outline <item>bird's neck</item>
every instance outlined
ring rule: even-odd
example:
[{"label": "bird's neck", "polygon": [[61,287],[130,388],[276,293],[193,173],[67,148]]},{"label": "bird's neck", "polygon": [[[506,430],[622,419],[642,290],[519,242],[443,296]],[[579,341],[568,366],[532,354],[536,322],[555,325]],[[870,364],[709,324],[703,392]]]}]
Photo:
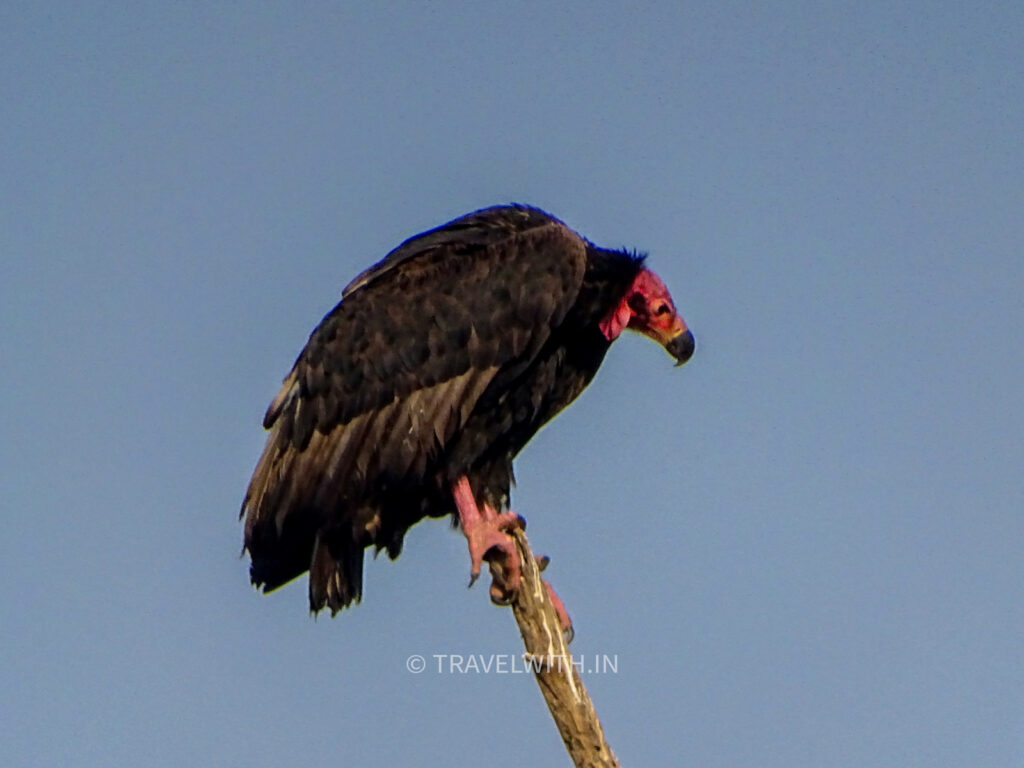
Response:
[{"label": "bird's neck", "polygon": [[625,296],[600,322],[599,326],[602,333],[609,342],[614,341],[628,325],[633,313]]}]

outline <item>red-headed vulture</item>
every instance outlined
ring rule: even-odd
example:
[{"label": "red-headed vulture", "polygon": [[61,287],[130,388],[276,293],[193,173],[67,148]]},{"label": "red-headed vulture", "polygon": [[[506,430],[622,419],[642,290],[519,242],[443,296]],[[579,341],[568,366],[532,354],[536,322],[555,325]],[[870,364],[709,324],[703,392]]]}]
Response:
[{"label": "red-headed vulture", "polygon": [[513,598],[519,585],[520,565],[508,531],[522,520],[508,509],[514,457],[541,427],[580,394],[594,376],[611,343],[627,328],[652,337],[682,365],[694,352],[694,340],[661,280],[634,253],[597,247],[552,216],[536,208],[510,204],[476,211],[405,241],[348,285],[340,301],[315,328],[263,419],[269,435],[242,504],[252,583],[269,592],[309,570],[310,609],[335,611],[361,599],[364,550],[371,546],[397,558],[407,529],[425,517],[455,515],[469,543],[473,579],[484,561],[498,564],[491,596],[501,603]]}]

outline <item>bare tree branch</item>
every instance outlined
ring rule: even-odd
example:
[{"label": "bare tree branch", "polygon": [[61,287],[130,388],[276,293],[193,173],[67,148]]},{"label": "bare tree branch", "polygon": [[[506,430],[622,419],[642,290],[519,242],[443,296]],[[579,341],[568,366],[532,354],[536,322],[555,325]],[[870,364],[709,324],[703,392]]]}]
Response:
[{"label": "bare tree branch", "polygon": [[514,535],[522,563],[522,582],[518,596],[512,607],[527,653],[527,664],[531,665],[542,694],[576,768],[619,768],[620,764],[605,741],[602,727],[591,700],[574,665],[557,616],[524,532],[516,529]]}]

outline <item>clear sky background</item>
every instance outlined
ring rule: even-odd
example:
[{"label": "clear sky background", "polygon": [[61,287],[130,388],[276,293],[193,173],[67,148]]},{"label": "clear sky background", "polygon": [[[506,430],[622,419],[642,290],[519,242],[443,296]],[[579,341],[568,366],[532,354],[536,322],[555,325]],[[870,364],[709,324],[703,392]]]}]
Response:
[{"label": "clear sky background", "polygon": [[[520,200],[548,209],[598,244],[646,250],[699,340],[695,358],[679,370],[658,346],[632,334],[615,345],[592,387],[523,451],[513,500],[576,622],[575,653],[617,655],[618,671],[584,678],[623,766],[1007,766],[1024,764],[1024,299],[1024,7],[1019,3],[85,3],[0,5],[0,480],[0,746],[4,766],[561,766],[569,761],[530,676],[437,673],[433,654],[519,654],[521,646],[510,612],[489,605],[485,585],[469,591],[466,542],[440,520],[414,527],[400,560],[368,562],[364,604],[333,619],[308,617],[305,578],[267,597],[249,587],[236,512],[264,439],[260,417],[309,333],[353,275],[408,236],[484,205]],[[419,676],[404,666],[414,652],[430,662]]]}]

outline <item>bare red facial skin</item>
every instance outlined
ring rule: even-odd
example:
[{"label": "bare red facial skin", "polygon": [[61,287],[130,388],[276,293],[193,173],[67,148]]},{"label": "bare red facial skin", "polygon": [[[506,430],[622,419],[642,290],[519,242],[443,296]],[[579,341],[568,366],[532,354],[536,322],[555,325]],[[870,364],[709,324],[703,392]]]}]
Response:
[{"label": "bare red facial skin", "polygon": [[667,288],[658,276],[649,270],[643,269],[639,273],[621,301],[600,323],[601,331],[609,341],[614,340],[627,328],[643,333],[664,344],[676,336],[687,330],[687,326],[676,310]]}]

